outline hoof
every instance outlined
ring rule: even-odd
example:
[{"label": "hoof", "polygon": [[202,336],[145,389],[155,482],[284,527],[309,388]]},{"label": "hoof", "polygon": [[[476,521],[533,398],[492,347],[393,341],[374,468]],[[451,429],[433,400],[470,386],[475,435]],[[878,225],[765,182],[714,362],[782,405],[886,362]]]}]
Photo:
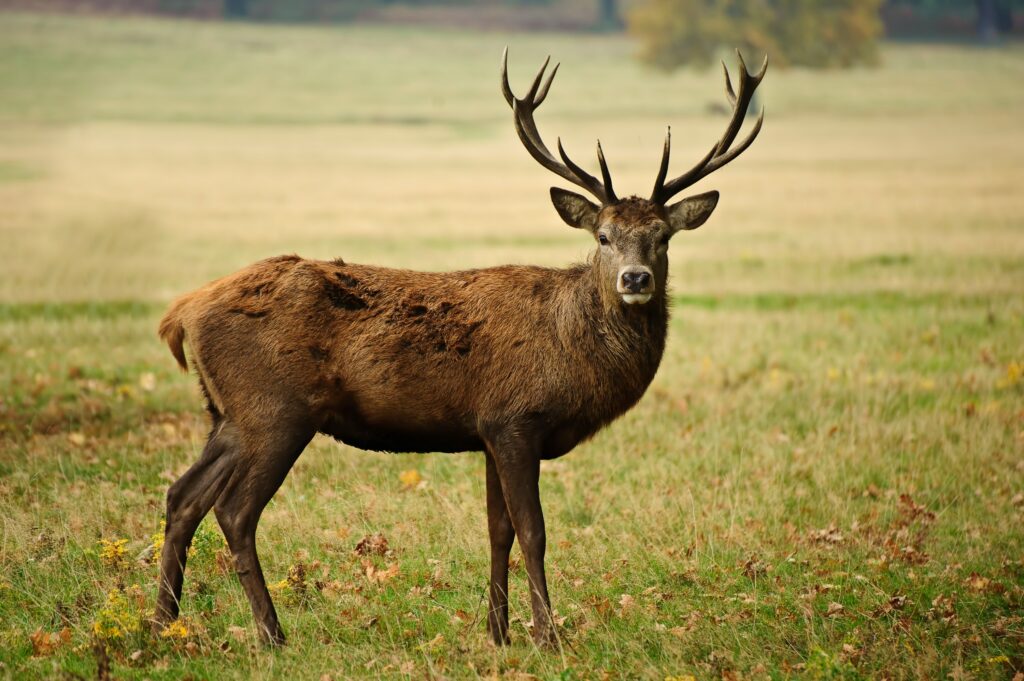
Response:
[{"label": "hoof", "polygon": [[159,638],[162,633],[167,626],[174,619],[166,619],[155,617],[149,620],[149,624],[150,632],[153,637]]},{"label": "hoof", "polygon": [[558,648],[558,638],[557,634],[553,628],[534,632],[533,637],[533,641],[538,648],[545,650],[554,650]]},{"label": "hoof", "polygon": [[286,638],[282,630],[278,628],[272,631],[265,628],[261,628],[260,633],[260,637],[265,647],[272,648],[283,647],[286,643]]}]

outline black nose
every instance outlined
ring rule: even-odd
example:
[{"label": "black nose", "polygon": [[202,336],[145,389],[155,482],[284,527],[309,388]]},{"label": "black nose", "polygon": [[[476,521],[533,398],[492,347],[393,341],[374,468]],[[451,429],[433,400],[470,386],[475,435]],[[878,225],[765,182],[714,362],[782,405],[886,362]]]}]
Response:
[{"label": "black nose", "polygon": [[649,286],[651,279],[650,273],[643,271],[628,271],[621,275],[623,287],[627,292],[634,293],[642,292]]}]

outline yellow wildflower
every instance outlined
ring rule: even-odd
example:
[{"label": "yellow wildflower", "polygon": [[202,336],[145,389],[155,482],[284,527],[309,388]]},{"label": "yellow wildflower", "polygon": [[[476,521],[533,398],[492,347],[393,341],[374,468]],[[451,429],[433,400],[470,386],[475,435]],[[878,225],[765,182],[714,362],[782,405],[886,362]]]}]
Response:
[{"label": "yellow wildflower", "polygon": [[141,613],[121,591],[115,590],[107,594],[106,601],[103,607],[97,613],[93,623],[93,632],[99,638],[105,640],[121,638],[140,629]]},{"label": "yellow wildflower", "polygon": [[1005,376],[997,384],[997,388],[1006,388],[1014,386],[1018,384],[1024,376],[1024,362],[1020,362],[1012,361],[1007,366]]},{"label": "yellow wildflower", "polygon": [[159,635],[163,638],[182,640],[188,639],[189,633],[189,629],[183,619],[177,619],[166,625]]},{"label": "yellow wildflower", "polygon": [[407,490],[416,488],[422,480],[422,477],[418,470],[410,469],[411,470],[406,470],[400,473],[399,479],[402,484],[403,488]]},{"label": "yellow wildflower", "polygon": [[109,567],[121,568],[127,565],[126,546],[129,540],[125,539],[110,540],[104,539],[100,539],[99,543],[100,547],[99,555],[103,563]]}]

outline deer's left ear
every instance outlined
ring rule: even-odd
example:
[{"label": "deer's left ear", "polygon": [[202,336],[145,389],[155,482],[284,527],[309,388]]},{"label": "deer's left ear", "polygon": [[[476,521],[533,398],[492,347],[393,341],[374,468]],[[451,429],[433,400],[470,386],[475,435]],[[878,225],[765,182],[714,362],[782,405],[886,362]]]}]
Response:
[{"label": "deer's left ear", "polygon": [[706,193],[686,198],[666,208],[672,233],[682,230],[692,230],[698,228],[709,218],[716,206],[719,199],[719,192],[713,191]]}]

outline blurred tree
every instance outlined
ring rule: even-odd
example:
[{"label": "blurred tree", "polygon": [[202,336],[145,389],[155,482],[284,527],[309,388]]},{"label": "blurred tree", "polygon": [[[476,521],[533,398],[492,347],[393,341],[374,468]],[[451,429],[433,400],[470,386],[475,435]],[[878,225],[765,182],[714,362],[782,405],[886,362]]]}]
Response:
[{"label": "blurred tree", "polygon": [[599,0],[599,11],[598,28],[602,30],[616,30],[621,29],[623,25],[620,13],[619,13],[617,0]]},{"label": "blurred tree", "polygon": [[[370,7],[376,4],[381,4],[380,0],[241,0],[246,6],[248,17],[261,21],[295,23],[327,23],[351,20]],[[235,0],[223,0],[229,2]]]},{"label": "blurred tree", "polygon": [[1013,29],[1013,8],[1010,0],[975,0],[977,15],[977,26],[980,39],[984,42],[996,42],[1000,33],[1010,33]]},{"label": "blurred tree", "polygon": [[630,31],[642,41],[642,58],[655,66],[669,70],[685,64],[708,64],[723,48],[740,47],[751,63],[761,60],[759,55],[770,54],[774,64],[819,67],[845,67],[877,61],[877,40],[883,28],[878,14],[881,0],[649,0],[632,11],[628,18]]},{"label": "blurred tree", "polygon": [[894,35],[956,34],[972,21],[979,37],[986,42],[992,42],[1001,34],[1010,33],[1014,27],[1014,14],[1024,9],[1024,0],[886,0],[884,13],[888,30]]},{"label": "blurred tree", "polygon": [[248,8],[248,4],[247,0],[225,0],[224,5],[224,15],[228,18],[245,18],[249,15]]}]

